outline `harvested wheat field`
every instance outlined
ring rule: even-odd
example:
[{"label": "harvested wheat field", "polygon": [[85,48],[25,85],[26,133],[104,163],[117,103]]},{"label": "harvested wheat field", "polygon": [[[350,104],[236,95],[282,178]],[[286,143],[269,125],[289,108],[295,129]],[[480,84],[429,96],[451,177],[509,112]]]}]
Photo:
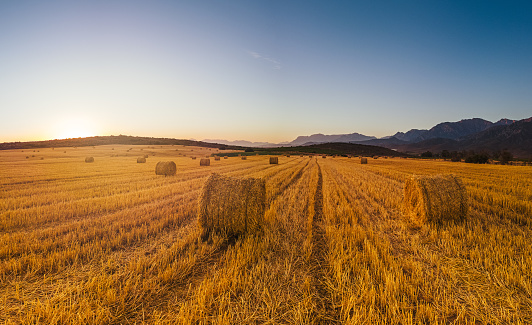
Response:
[{"label": "harvested wheat field", "polygon": [[[42,149],[29,159],[21,150],[0,151],[0,323],[12,324],[388,324],[532,324],[532,167],[483,165],[393,158],[372,160],[370,165],[345,157],[328,159],[293,156],[283,158],[283,164],[269,164],[268,156],[248,156],[246,161],[225,158],[205,169],[188,156],[211,154],[207,148],[174,146],[112,146]],[[414,175],[427,177],[442,174],[458,177],[463,187],[443,189],[442,195],[466,194],[466,215],[413,220],[404,209],[405,184]],[[222,208],[230,206],[246,207],[243,191],[232,193],[229,187],[247,180],[256,180],[261,199],[249,205],[257,208],[245,215],[260,222],[260,230],[241,227],[229,237],[224,231],[202,231],[232,216]],[[154,173],[158,161],[175,161],[176,175],[161,177]],[[142,153],[153,157],[138,165],[134,159]],[[214,217],[214,210],[219,218],[200,222],[201,213]],[[94,157],[94,164],[85,164],[84,157]],[[215,207],[226,198],[232,204]],[[218,174],[205,186],[213,173]]]}]

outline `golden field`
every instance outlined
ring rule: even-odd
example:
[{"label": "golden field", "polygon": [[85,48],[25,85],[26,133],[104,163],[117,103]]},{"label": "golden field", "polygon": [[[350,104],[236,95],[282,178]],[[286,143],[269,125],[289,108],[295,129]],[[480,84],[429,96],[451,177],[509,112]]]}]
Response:
[{"label": "golden field", "polygon": [[[1,151],[0,157],[0,323],[9,324],[336,324],[532,324],[532,167],[484,165],[405,159],[368,159],[368,164],[362,165],[359,158],[339,158],[279,157],[279,164],[270,165],[268,156],[232,157],[216,161],[211,157],[210,166],[200,166],[198,158],[219,153],[216,149],[174,146],[116,146]],[[214,235],[203,239],[198,224],[198,202],[204,182],[213,171],[226,176],[257,177],[266,180],[266,201],[265,224],[261,232],[233,240]],[[412,174],[428,175],[452,172],[461,178],[469,194],[469,211],[465,220],[439,223],[415,223],[403,214],[403,185]],[[173,160],[177,166],[176,176],[155,176],[155,164],[163,160]],[[148,155],[147,163],[137,163],[137,157]],[[94,163],[84,163],[87,156],[94,157]]]}]

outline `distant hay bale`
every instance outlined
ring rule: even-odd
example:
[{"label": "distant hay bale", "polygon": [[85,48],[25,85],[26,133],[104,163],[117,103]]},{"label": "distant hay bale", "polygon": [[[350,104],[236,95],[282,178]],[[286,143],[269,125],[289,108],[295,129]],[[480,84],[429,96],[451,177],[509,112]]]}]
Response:
[{"label": "distant hay bale", "polygon": [[367,164],[367,158],[363,157],[361,159],[361,164]]},{"label": "distant hay bale", "polygon": [[190,157],[193,159],[191,160],[196,160],[196,157],[194,156]]},{"label": "distant hay bale", "polygon": [[214,157],[215,161],[220,161],[220,157],[218,156],[216,156]]},{"label": "distant hay bale", "polygon": [[286,155],[286,157],[290,158],[290,155]]},{"label": "distant hay bale", "polygon": [[423,176],[413,176],[406,180],[404,188],[404,200],[403,211],[415,221],[423,223],[428,221],[436,222],[440,222],[444,220],[461,220],[466,217],[468,210],[468,198],[466,189],[461,180],[457,176],[451,175],[427,175]]},{"label": "distant hay bale", "polygon": [[270,157],[269,159],[269,163],[272,164],[278,164],[278,157]]},{"label": "distant hay bale", "polygon": [[325,159],[325,158],[328,156],[324,155],[321,157]]},{"label": "distant hay bale", "polygon": [[146,163],[146,158],[144,157],[138,157],[137,159],[137,163]]},{"label": "distant hay bale", "polygon": [[40,160],[43,160],[44,158],[45,157],[40,157]]},{"label": "distant hay bale", "polygon": [[148,158],[148,155],[144,155],[143,158]]},{"label": "distant hay bale", "polygon": [[176,168],[177,170],[176,164],[172,161],[161,161],[156,164],[155,174],[158,175],[171,176],[176,174]]},{"label": "distant hay bale", "polygon": [[224,159],[228,159],[228,156],[224,156]]},{"label": "distant hay bale", "polygon": [[241,157],[242,160],[246,160],[247,158],[247,156],[241,156]]},{"label": "distant hay bale", "polygon": [[200,161],[200,166],[210,166],[210,159],[208,158],[202,158]]},{"label": "distant hay bale", "polygon": [[94,158],[92,157],[86,157],[85,160],[86,163],[92,163],[94,162]]},{"label": "distant hay bale", "polygon": [[203,231],[204,235],[214,232],[230,237],[238,236],[250,233],[256,233],[261,229],[264,222],[266,192],[265,181],[261,179],[251,178],[237,178],[224,176],[214,173],[207,180],[203,188],[199,204],[199,224]]}]

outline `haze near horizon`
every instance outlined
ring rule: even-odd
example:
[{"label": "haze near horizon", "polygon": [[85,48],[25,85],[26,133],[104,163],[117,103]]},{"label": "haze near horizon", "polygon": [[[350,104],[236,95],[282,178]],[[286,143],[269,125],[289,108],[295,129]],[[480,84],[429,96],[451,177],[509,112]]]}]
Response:
[{"label": "haze near horizon", "polygon": [[502,118],[521,119],[532,116],[532,5],[524,1],[501,2],[495,1],[409,1],[398,3],[387,1],[344,1],[325,3],[315,1],[267,2],[228,1],[223,3],[213,1],[155,2],[127,1],[76,3],[65,1],[17,1],[0,3],[0,105],[3,117],[0,121],[0,142],[123,134],[158,137],[239,140],[276,142],[291,141],[299,135],[357,133],[380,137],[415,128],[429,128],[440,122],[478,117],[495,122]]}]

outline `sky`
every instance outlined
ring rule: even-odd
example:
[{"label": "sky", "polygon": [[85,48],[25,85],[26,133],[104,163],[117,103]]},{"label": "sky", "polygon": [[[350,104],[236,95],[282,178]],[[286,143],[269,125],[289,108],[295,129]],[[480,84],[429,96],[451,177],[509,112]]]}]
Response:
[{"label": "sky", "polygon": [[415,128],[426,129],[438,123],[476,117],[496,121],[502,118],[519,119],[532,117],[532,3],[528,1],[453,1],[449,0],[359,1],[288,1],[284,0],[170,1],[103,0],[85,1],[20,1],[0,1],[0,142],[41,140],[71,137],[118,134],[189,139],[219,139],[279,142],[294,140],[298,135],[358,133],[380,137]]}]

